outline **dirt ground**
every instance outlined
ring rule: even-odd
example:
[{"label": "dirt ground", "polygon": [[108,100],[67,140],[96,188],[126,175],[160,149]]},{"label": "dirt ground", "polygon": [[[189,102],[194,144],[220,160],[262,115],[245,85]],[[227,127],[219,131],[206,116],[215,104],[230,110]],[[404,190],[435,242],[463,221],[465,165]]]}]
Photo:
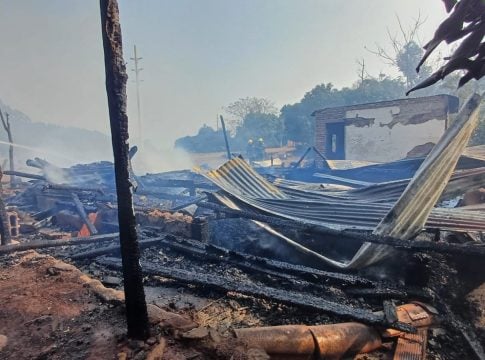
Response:
[{"label": "dirt ground", "polygon": [[110,304],[99,297],[86,282],[78,270],[49,256],[40,255],[34,252],[27,252],[20,256],[11,256],[0,270],[0,333],[7,337],[6,347],[1,351],[1,358],[8,359],[90,359],[112,358],[117,351],[118,340],[122,338],[125,325],[121,309],[114,301]]},{"label": "dirt ground", "polygon": [[[151,338],[145,342],[126,339],[121,273],[107,270],[94,263],[79,264],[83,272],[76,267],[48,255],[29,251],[0,257],[0,359],[177,359],[267,359],[266,355],[237,343],[230,335],[233,328],[275,325],[290,323],[315,324],[334,323],[338,320],[259,299],[232,293],[221,294],[186,286],[165,278],[149,277],[145,279],[145,288],[151,324]],[[464,354],[464,343],[457,347],[456,336],[438,328],[430,332],[427,359],[461,359],[460,354]],[[468,294],[468,301],[473,310],[476,328],[484,330],[485,284]],[[361,356],[355,359],[392,359],[393,350],[392,345],[379,352]],[[185,263],[186,259],[170,254],[174,267],[177,262]],[[159,250],[154,250],[159,256],[165,257]]]},{"label": "dirt ground", "polygon": [[[234,321],[234,317],[245,317],[244,309],[237,311],[229,307],[218,307],[217,301],[211,302],[180,294],[180,289],[168,288],[163,297],[152,288],[147,287],[147,297],[152,299],[148,307],[152,335],[146,342],[127,339],[122,291],[103,286],[101,282],[86,275],[74,266],[34,251],[29,251],[0,258],[0,359],[147,359],[151,360],[162,359],[174,360],[195,359],[244,359],[245,349],[230,339],[224,339],[208,325],[219,320]],[[218,308],[218,317],[206,316],[205,310],[214,307]],[[179,308],[178,313],[161,309],[163,308]],[[191,311],[182,310],[188,305]],[[197,317],[198,323],[191,319]]]}]

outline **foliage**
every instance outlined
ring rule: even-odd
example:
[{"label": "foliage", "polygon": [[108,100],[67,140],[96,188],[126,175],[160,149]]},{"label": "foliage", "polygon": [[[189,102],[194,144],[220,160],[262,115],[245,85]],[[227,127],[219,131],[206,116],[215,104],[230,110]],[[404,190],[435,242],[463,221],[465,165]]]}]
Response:
[{"label": "foliage", "polygon": [[265,98],[248,97],[242,98],[230,104],[223,109],[228,113],[234,116],[238,122],[242,122],[249,114],[277,114],[278,110],[272,101]]},{"label": "foliage", "polygon": [[187,136],[180,138],[175,141],[175,148],[183,149],[189,152],[214,152],[225,151],[225,144],[222,130],[216,131],[211,127],[204,124],[199,130],[197,135],[193,136]]},{"label": "foliage", "polygon": [[[282,120],[276,114],[279,112],[272,101],[264,98],[247,97],[238,100],[232,103],[225,108],[227,112],[236,118],[236,126],[233,132],[234,136],[229,139],[231,151],[241,152],[245,151],[248,140],[263,138],[266,147],[280,146],[284,139]],[[216,152],[225,151],[225,147],[224,136],[222,130],[216,131],[207,125],[203,125],[199,130],[198,134],[194,136],[187,136],[176,140],[175,147],[183,149],[190,152]]]},{"label": "foliage", "polygon": [[407,87],[415,86],[418,83],[423,80],[431,74],[432,70],[430,66],[424,66],[418,74],[416,71],[416,65],[425,52],[421,48],[416,42],[412,41],[403,46],[403,48],[397,53],[396,58],[396,65],[399,70],[403,75],[406,80]]},{"label": "foliage", "polygon": [[236,134],[232,140],[233,147],[241,151],[245,148],[249,139],[253,139],[255,141],[261,137],[264,141],[266,147],[276,147],[282,144],[284,135],[283,130],[282,122],[280,118],[274,114],[268,113],[248,113],[245,117],[241,125],[236,130]]},{"label": "foliage", "polygon": [[314,119],[311,115],[315,110],[332,107],[352,105],[362,103],[390,100],[402,97],[405,91],[405,85],[403,81],[382,75],[380,79],[372,78],[368,78],[350,88],[346,87],[339,90],[333,87],[331,83],[325,83],[318,85],[307,93],[300,102],[292,105],[285,105],[281,110],[281,116],[285,129],[287,138],[296,142],[308,145],[313,144],[314,124]]}]

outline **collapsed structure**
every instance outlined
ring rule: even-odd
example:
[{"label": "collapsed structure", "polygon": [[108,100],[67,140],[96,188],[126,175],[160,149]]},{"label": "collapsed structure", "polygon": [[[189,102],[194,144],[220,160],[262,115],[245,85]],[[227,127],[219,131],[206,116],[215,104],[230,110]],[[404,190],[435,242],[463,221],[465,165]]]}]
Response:
[{"label": "collapsed structure", "polygon": [[[401,258],[400,268],[417,266],[405,260],[403,253],[424,253],[455,258],[464,255],[480,259],[485,255],[481,234],[485,229],[485,218],[481,201],[468,206],[463,201],[465,194],[478,191],[485,184],[485,160],[464,149],[478,121],[478,106],[482,98],[476,94],[462,108],[425,159],[420,158],[389,163],[338,168],[338,162],[321,157],[324,167],[313,171],[310,183],[292,180],[288,169],[274,169],[271,176],[263,176],[241,158],[233,158],[216,170],[197,173],[186,171],[136,176],[131,170],[135,208],[142,238],[140,245],[148,255],[142,259],[142,268],[147,275],[164,277],[203,288],[211,288],[223,293],[234,292],[331,315],[330,322],[353,321],[358,323],[336,327],[272,328],[236,330],[235,337],[250,345],[262,347],[269,354],[288,354],[288,348],[280,346],[289,340],[280,334],[290,331],[303,345],[301,354],[309,356],[318,352],[336,357],[378,349],[382,341],[398,342],[395,358],[399,358],[409,344],[415,342],[420,344],[413,350],[417,358],[424,358],[427,339],[427,329],[434,321],[418,324],[415,319],[444,316],[452,328],[461,332],[472,353],[481,358],[483,350],[472,329],[457,317],[448,304],[449,300],[437,284],[392,277],[395,270],[391,264]],[[21,233],[32,241],[0,247],[0,255],[31,248],[57,248],[55,253],[82,265],[94,258],[99,266],[117,270],[121,268],[118,244],[98,245],[117,240],[116,205],[113,164],[106,162],[75,166],[64,170],[37,157],[26,164],[40,170],[40,174],[4,172],[31,180],[7,199],[8,206],[19,213]],[[161,249],[184,255],[186,266],[170,266],[170,259],[161,261],[150,249]],[[247,276],[219,275],[219,270],[210,270],[209,264],[236,268]],[[341,345],[328,345],[328,336],[335,331],[341,336]],[[349,345],[347,336],[362,335],[362,342]],[[384,280],[371,275],[369,268],[387,273]],[[278,333],[280,343],[262,339],[275,337]],[[387,181],[376,182],[376,171]],[[433,304],[439,311],[420,302],[412,304],[416,300]],[[318,346],[308,339],[318,336]],[[136,161],[134,148],[130,155]]]}]

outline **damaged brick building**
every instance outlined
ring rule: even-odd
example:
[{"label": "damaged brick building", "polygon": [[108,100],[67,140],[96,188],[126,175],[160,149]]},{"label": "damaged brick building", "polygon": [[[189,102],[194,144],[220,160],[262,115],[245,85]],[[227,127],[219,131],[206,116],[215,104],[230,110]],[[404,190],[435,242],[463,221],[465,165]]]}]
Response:
[{"label": "damaged brick building", "polygon": [[398,160],[433,147],[444,132],[452,115],[458,111],[459,99],[453,96],[445,95],[437,95],[428,97],[412,98],[322,109],[316,111],[311,115],[315,117],[315,147],[329,159],[338,160],[360,160],[376,162],[384,162]]}]

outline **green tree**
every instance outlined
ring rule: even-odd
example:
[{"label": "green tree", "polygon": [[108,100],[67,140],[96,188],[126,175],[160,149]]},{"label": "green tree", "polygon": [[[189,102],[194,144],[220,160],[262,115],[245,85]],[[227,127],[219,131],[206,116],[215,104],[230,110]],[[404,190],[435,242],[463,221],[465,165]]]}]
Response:
[{"label": "green tree", "polygon": [[323,83],[315,87],[304,95],[303,99],[299,102],[291,105],[286,105],[281,108],[281,118],[284,126],[287,139],[300,143],[307,144],[313,144],[314,120],[311,114],[316,110],[327,107],[331,107],[345,105],[345,101],[340,91],[334,88],[332,83]]},{"label": "green tree", "polygon": [[399,17],[397,19],[399,30],[394,34],[387,28],[388,38],[388,43],[385,47],[377,43],[375,49],[373,50],[366,47],[369,52],[375,55],[388,65],[395,68],[402,76],[408,88],[414,86],[429,76],[432,72],[432,67],[429,65],[423,67],[419,73],[416,72],[416,67],[422,57],[425,53],[417,41],[420,28],[424,23],[419,14],[417,18],[409,28],[405,29]]},{"label": "green tree", "polygon": [[341,89],[335,89],[331,83],[317,85],[317,86],[305,94],[302,100],[295,104],[283,106],[281,110],[281,118],[285,128],[286,138],[293,141],[307,145],[313,144],[314,140],[314,118],[310,115],[316,110],[333,107],[352,105],[363,103],[397,99],[403,97],[406,88],[404,82],[399,79],[393,79],[382,74],[378,79],[370,77],[370,78],[361,79],[351,87],[345,87]]},{"label": "green tree", "polygon": [[241,125],[236,130],[236,134],[233,140],[235,148],[242,150],[244,149],[248,140],[251,139],[255,140],[263,137],[266,146],[271,147],[276,147],[281,145],[284,137],[282,121],[279,117],[274,114],[266,113],[250,113],[245,116]]},{"label": "green tree", "polygon": [[237,124],[240,125],[249,114],[278,114],[278,109],[272,101],[268,99],[264,98],[250,97],[241,98],[225,107],[224,106],[224,110],[233,117]]},{"label": "green tree", "polygon": [[175,141],[175,148],[180,148],[185,150],[189,152],[215,152],[224,151],[225,149],[223,134],[221,130],[216,131],[211,127],[205,124],[198,131],[197,135],[193,136],[187,136],[180,138]]}]

